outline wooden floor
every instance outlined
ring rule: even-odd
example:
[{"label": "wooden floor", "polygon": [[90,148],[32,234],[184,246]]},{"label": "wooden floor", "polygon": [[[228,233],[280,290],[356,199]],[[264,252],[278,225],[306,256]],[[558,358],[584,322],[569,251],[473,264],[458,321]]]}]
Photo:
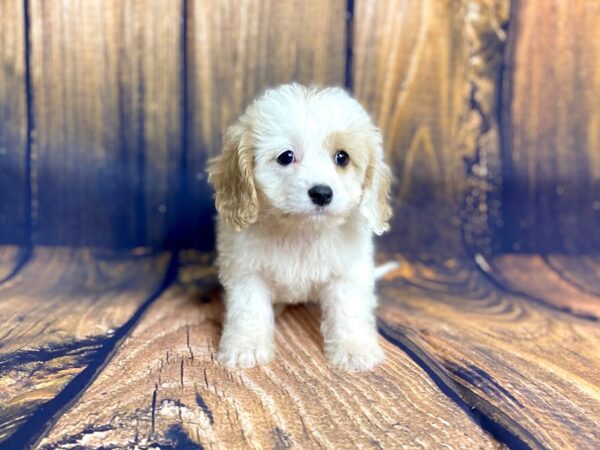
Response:
[{"label": "wooden floor", "polygon": [[0,448],[160,448],[171,449],[198,448],[232,449],[239,448],[515,448],[600,449],[600,257],[506,255],[490,260],[413,260],[400,255],[380,255],[381,260],[396,259],[401,265],[380,282],[379,326],[387,362],[372,373],[350,374],[332,370],[323,356],[317,309],[304,306],[289,308],[277,319],[277,359],[267,367],[244,370],[226,370],[214,360],[221,319],[221,296],[211,255],[185,251],[177,255],[140,250],[121,254],[87,249],[37,248],[30,252],[8,247],[0,249]]}]

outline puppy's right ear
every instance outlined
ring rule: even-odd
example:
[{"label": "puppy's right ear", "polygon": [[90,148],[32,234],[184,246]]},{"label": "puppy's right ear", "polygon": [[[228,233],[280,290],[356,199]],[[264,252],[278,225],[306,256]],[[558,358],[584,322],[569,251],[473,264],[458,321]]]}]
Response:
[{"label": "puppy's right ear", "polygon": [[258,199],[254,181],[253,172],[254,162],[251,148],[245,141],[245,131],[241,125],[233,124],[227,131],[224,138],[223,150],[221,154],[211,159],[208,163],[209,181],[215,189],[215,204],[218,211],[228,225],[237,231],[239,231],[257,220],[258,212]]}]

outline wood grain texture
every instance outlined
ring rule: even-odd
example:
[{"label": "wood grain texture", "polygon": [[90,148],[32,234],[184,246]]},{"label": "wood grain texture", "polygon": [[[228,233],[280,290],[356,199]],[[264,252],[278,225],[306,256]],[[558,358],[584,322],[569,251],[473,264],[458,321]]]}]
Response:
[{"label": "wood grain texture", "polygon": [[188,56],[188,117],[186,190],[188,194],[186,220],[190,224],[188,241],[212,248],[214,239],[210,232],[213,227],[212,193],[205,180],[205,163],[207,158],[219,152],[222,133],[255,97],[263,92],[266,88],[293,81],[305,84],[344,85],[346,54],[346,1],[293,0],[284,2],[271,0],[243,1],[189,1],[187,42]]},{"label": "wood grain texture", "polygon": [[600,297],[600,255],[583,255],[579,256],[567,255],[562,255],[545,255],[545,263],[562,278],[570,283],[581,291]]},{"label": "wood grain texture", "polygon": [[402,252],[454,254],[463,251],[463,241],[485,253],[491,252],[490,228],[495,227],[499,219],[499,135],[496,114],[498,85],[509,5],[508,0],[491,0],[450,2],[443,0],[410,1],[390,0],[381,1],[357,0],[355,4],[353,47],[353,84],[356,96],[372,114],[383,131],[388,158],[393,165],[396,178],[393,231],[385,242]]},{"label": "wood grain texture", "polygon": [[7,278],[11,276],[23,260],[25,256],[25,250],[19,247],[15,246],[0,246],[0,283],[4,282]]},{"label": "wood grain texture", "polygon": [[503,122],[504,148],[503,157],[505,185],[503,205],[506,222],[506,249],[510,251],[591,253],[600,251],[600,124],[600,53],[598,49],[600,38],[600,3],[596,0],[582,0],[570,1],[551,0],[543,2],[517,1],[513,22],[503,106],[504,118]]},{"label": "wood grain texture", "polygon": [[31,35],[33,110],[36,125],[32,149],[34,209],[34,219],[37,224],[36,242],[43,244],[126,246],[161,244],[166,237],[178,205],[176,201],[181,148],[181,37],[181,0],[108,0],[65,0],[50,3],[42,0],[31,0]]},{"label": "wood grain texture", "polygon": [[[500,289],[472,265],[451,259],[441,266],[401,259],[401,266],[381,289],[382,301],[381,311],[382,325],[385,332],[420,355],[433,371],[448,379],[468,402],[499,422],[533,448],[595,449],[600,445],[600,431],[597,425],[600,419],[600,328],[597,321],[582,318],[546,307],[523,296],[517,296]],[[533,264],[527,268],[532,284],[543,279],[536,280],[537,266]]]},{"label": "wood grain texture", "polygon": [[0,3],[0,195],[0,243],[25,245],[28,241],[27,212],[26,165],[27,117],[25,65],[25,20],[22,0],[5,0]]},{"label": "wood grain texture", "polygon": [[549,303],[557,308],[580,315],[600,319],[600,277],[591,270],[595,267],[597,271],[600,264],[590,265],[591,258],[558,256],[537,256],[508,254],[495,257],[490,264],[492,268],[492,276],[502,285],[511,291],[521,293],[534,299]]},{"label": "wood grain texture", "polygon": [[134,313],[158,288],[163,280],[169,258],[167,254],[131,255],[96,254],[92,251],[55,248],[36,248],[29,262],[10,280],[0,285],[0,444],[42,404],[56,396],[68,382],[86,367],[95,353]]},{"label": "wood grain texture", "polygon": [[214,270],[202,256],[187,253],[188,266],[181,269],[181,283],[174,286],[155,302],[101,374],[73,407],[62,416],[36,448],[45,449],[67,446],[91,448],[200,448],[331,448],[399,448],[403,447],[498,448],[498,444],[488,437],[469,416],[446,397],[417,365],[401,351],[386,342],[387,363],[370,374],[350,374],[333,371],[323,357],[317,310],[305,307],[289,308],[277,319],[277,353],[275,361],[266,367],[247,370],[228,370],[213,360],[220,329],[220,294],[214,290],[215,278]]}]

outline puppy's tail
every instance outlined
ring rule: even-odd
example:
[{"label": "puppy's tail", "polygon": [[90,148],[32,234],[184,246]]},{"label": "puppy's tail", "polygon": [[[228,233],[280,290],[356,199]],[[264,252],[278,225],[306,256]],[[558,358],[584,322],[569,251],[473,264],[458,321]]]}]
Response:
[{"label": "puppy's tail", "polygon": [[395,261],[389,261],[385,263],[376,267],[375,268],[375,279],[377,280],[382,278],[387,274],[391,272],[399,267],[399,263]]}]

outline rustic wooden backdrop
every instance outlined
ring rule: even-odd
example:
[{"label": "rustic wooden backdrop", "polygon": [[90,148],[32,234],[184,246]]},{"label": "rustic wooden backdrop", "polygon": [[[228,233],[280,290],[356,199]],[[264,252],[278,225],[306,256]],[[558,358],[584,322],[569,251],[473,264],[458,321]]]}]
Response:
[{"label": "rustic wooden backdrop", "polygon": [[[0,448],[213,448],[412,447],[598,449],[600,443],[600,0],[240,0],[0,0]],[[386,135],[386,152],[396,174],[394,230],[383,238],[379,260],[397,259],[400,267],[379,281],[378,324],[388,361],[370,374],[345,374],[332,370],[323,357],[317,309],[300,306],[289,309],[277,319],[277,358],[268,368],[229,372],[215,362],[222,304],[211,253],[180,248],[213,249],[212,202],[204,171],[206,159],[218,151],[223,130],[253,97],[269,86],[290,81],[345,86],[367,107]]]},{"label": "rustic wooden backdrop", "polygon": [[512,252],[591,252],[600,250],[600,0],[355,0],[232,1],[210,0],[1,0],[0,11],[0,243],[119,247],[151,246],[211,248],[213,241],[212,202],[204,171],[205,159],[219,151],[221,132],[253,97],[269,86],[294,80],[302,83],[346,86],[365,104],[385,133],[387,154],[396,172],[394,229],[384,241],[398,251],[433,254]]}]

